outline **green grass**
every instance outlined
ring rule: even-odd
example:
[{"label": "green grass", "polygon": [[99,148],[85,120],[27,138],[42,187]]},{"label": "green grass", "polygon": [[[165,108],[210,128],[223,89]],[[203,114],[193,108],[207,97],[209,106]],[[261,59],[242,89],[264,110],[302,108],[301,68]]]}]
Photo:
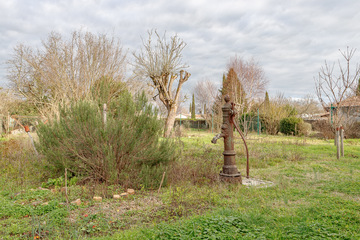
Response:
[{"label": "green grass", "polygon": [[[159,194],[155,191],[136,190],[136,194],[118,202],[106,197],[102,203],[92,202],[91,197],[92,190],[99,193],[101,189],[90,190],[89,186],[70,186],[69,191],[69,201],[79,198],[83,201],[82,206],[64,205],[66,199],[60,188],[54,193],[50,191],[37,189],[43,181],[40,176],[30,175],[37,170],[31,164],[24,161],[29,169],[21,175],[12,156],[3,154],[0,163],[2,167],[10,169],[12,174],[2,171],[0,177],[3,189],[0,194],[0,235],[2,239],[31,238],[39,235],[45,239],[81,239],[85,238],[104,239],[360,239],[360,139],[345,140],[345,157],[336,160],[336,148],[331,141],[300,137],[253,135],[249,136],[248,142],[250,153],[250,176],[274,182],[273,187],[263,188],[247,187],[222,183],[216,180],[222,165],[222,152],[223,144],[220,140],[216,145],[209,143],[214,134],[192,131],[177,141],[180,153],[177,161],[167,173],[168,185],[163,187]],[[245,172],[244,150],[241,141],[237,137],[235,145],[239,170]],[[111,195],[125,190],[111,185],[107,190]],[[18,188],[10,188],[20,181],[22,176],[22,183]],[[30,156],[24,151],[23,156]],[[10,164],[3,163],[10,159]]]}]

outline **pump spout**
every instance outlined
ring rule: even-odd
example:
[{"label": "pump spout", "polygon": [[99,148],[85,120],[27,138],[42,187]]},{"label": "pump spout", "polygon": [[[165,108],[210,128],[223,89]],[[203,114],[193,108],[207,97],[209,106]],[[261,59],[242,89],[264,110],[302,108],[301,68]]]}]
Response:
[{"label": "pump spout", "polygon": [[222,133],[217,134],[214,138],[213,138],[211,142],[214,144],[216,144],[217,140],[223,137],[224,137],[226,136]]}]

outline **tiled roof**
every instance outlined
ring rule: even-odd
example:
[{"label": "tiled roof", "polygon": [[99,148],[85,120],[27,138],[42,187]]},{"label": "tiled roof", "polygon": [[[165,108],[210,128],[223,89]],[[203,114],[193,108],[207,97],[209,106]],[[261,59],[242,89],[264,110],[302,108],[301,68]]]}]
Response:
[{"label": "tiled roof", "polygon": [[[333,104],[333,107],[339,106],[340,107],[349,107],[360,106],[360,96],[352,96],[354,97],[350,97],[344,100],[339,103],[335,104]],[[330,105],[327,107],[330,108]]]}]

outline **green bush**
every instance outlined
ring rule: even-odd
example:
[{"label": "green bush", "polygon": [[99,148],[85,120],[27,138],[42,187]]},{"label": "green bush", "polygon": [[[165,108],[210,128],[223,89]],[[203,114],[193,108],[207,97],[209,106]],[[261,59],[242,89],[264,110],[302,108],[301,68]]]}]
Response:
[{"label": "green bush", "polygon": [[298,135],[299,133],[299,125],[304,122],[303,121],[301,118],[291,117],[286,117],[288,118],[283,118],[280,122],[280,132],[281,132],[287,135]]},{"label": "green bush", "polygon": [[157,110],[148,104],[144,94],[138,96],[134,99],[125,89],[115,100],[118,104],[108,104],[112,107],[108,111],[106,125],[103,122],[101,105],[95,101],[84,101],[75,103],[67,107],[62,107],[58,119],[46,124],[41,124],[38,129],[39,141],[37,148],[46,158],[46,166],[53,178],[63,174],[66,167],[72,175],[83,179],[110,184],[120,184],[130,187],[153,187],[158,186],[168,162],[174,158],[174,148],[170,140],[160,138],[162,130],[162,124],[157,117]]}]

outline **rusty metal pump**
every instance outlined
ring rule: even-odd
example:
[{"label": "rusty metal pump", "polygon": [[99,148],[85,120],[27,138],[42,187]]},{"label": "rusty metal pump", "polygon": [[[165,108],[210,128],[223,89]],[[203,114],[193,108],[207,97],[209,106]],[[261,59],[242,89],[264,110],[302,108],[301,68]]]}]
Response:
[{"label": "rusty metal pump", "polygon": [[223,123],[221,127],[221,132],[214,137],[211,142],[215,144],[219,138],[224,138],[224,153],[223,151],[224,159],[224,163],[222,171],[220,173],[220,179],[227,182],[242,182],[241,175],[236,166],[235,157],[236,153],[234,149],[234,135],[233,137],[234,126],[238,132],[243,140],[245,146],[247,159],[247,178],[249,178],[249,155],[247,145],[244,136],[234,120],[235,116],[237,113],[234,109],[235,104],[230,102],[230,98],[227,94],[224,99],[225,103],[222,108],[223,116]]}]

